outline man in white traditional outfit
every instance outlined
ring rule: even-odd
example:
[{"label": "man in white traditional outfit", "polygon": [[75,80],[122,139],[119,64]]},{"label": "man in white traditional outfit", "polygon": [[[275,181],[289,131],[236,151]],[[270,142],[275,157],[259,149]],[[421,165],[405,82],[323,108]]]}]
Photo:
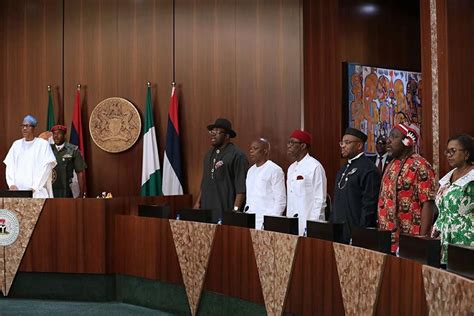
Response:
[{"label": "man in white traditional outfit", "polygon": [[325,220],[325,215],[324,211],[326,206],[327,182],[324,168],[319,161],[309,155],[309,147],[311,143],[311,136],[308,132],[300,130],[295,130],[291,135],[287,145],[287,152],[288,156],[293,162],[290,166],[287,173],[287,217],[298,217],[299,235],[304,235],[306,231],[307,220],[318,221]]},{"label": "man in white traditional outfit", "polygon": [[52,187],[52,171],[57,163],[49,142],[43,139],[35,137],[34,131],[38,121],[32,115],[26,115],[21,126],[23,138],[15,141],[11,147],[4,161],[6,168],[6,180],[10,190],[31,190],[33,193],[33,198],[53,198]]},{"label": "man in white traditional outfit", "polygon": [[248,171],[246,181],[247,202],[244,209],[249,213],[256,213],[255,229],[263,229],[263,215],[281,216],[284,211],[286,204],[286,198],[284,172],[280,166],[269,160],[270,146],[268,140],[261,138],[252,142],[250,146],[249,155],[250,161],[254,163]]}]

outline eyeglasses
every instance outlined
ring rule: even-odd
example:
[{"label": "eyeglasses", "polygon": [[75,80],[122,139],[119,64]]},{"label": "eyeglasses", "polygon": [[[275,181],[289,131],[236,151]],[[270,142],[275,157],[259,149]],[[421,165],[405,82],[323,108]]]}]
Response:
[{"label": "eyeglasses", "polygon": [[295,146],[293,145],[304,143],[300,141],[289,140],[287,143],[287,145],[291,146]]},{"label": "eyeglasses", "polygon": [[455,155],[457,151],[465,151],[465,149],[450,148],[446,150],[445,149],[444,154],[447,156],[451,156]]},{"label": "eyeglasses", "polygon": [[386,141],[377,141],[376,144],[378,144],[385,145],[386,143]]},{"label": "eyeglasses", "polygon": [[21,124],[20,127],[23,128],[30,128],[34,127],[34,125],[28,124]]},{"label": "eyeglasses", "polygon": [[225,134],[226,132],[227,131],[217,130],[210,130],[208,131],[210,135],[216,135]]},{"label": "eyeglasses", "polygon": [[339,143],[340,147],[344,146],[345,144],[346,146],[352,143],[357,143],[361,141],[342,141],[340,142]]}]

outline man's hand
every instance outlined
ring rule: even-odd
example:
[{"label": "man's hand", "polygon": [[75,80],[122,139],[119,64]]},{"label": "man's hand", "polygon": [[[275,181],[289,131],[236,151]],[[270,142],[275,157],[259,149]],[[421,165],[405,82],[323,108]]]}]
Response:
[{"label": "man's hand", "polygon": [[18,190],[18,187],[15,185],[13,185],[8,188],[11,190]]}]

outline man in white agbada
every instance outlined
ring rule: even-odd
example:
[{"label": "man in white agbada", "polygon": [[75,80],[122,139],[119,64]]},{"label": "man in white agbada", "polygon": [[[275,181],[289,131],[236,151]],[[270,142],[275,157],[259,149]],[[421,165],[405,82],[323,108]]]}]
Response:
[{"label": "man in white agbada", "polygon": [[38,121],[32,115],[26,115],[21,126],[23,138],[15,141],[11,147],[4,161],[6,168],[6,180],[10,190],[33,190],[33,198],[53,198],[52,187],[52,171],[57,163],[49,142],[43,139],[35,137],[34,131]]},{"label": "man in white agbada", "polygon": [[324,168],[319,161],[309,155],[309,147],[311,143],[311,135],[305,131],[299,130],[295,130],[291,135],[287,145],[287,153],[289,158],[295,162],[290,165],[287,174],[287,217],[298,217],[299,235],[304,235],[306,230],[307,220],[318,221],[325,220],[324,210],[326,206],[327,182]]},{"label": "man in white agbada", "polygon": [[282,168],[269,159],[270,145],[266,139],[261,138],[252,142],[250,147],[249,154],[250,161],[254,163],[248,171],[246,181],[247,202],[244,209],[249,213],[256,213],[255,229],[263,229],[263,215],[281,216],[286,206],[286,198],[284,174]]}]

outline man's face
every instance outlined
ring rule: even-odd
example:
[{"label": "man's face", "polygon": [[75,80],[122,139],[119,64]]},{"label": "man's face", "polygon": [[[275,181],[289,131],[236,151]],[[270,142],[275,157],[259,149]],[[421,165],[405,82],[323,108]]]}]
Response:
[{"label": "man's face", "polygon": [[340,141],[341,153],[342,157],[350,159],[354,157],[361,152],[362,148],[362,141],[358,138],[352,135],[346,135],[348,134],[344,135],[341,142]]},{"label": "man's face", "polygon": [[34,126],[27,122],[23,122],[21,126],[22,134],[23,138],[28,139],[26,140],[31,140],[34,138],[34,134],[35,126]]},{"label": "man's face", "polygon": [[391,131],[388,139],[386,148],[388,153],[394,158],[399,158],[402,154],[405,148],[405,147],[402,142],[404,136],[400,130],[396,129],[392,129]]},{"label": "man's face", "polygon": [[253,141],[250,146],[249,151],[249,157],[250,161],[254,164],[258,164],[264,162],[266,159],[267,150],[266,150],[264,145],[261,142],[257,141]]},{"label": "man's face", "polygon": [[65,133],[63,131],[59,130],[55,130],[53,133],[53,139],[55,144],[58,145],[62,145],[64,143],[65,139]]},{"label": "man's face", "polygon": [[379,155],[383,155],[386,153],[387,149],[387,138],[384,136],[379,136],[376,141],[376,150]]},{"label": "man's face", "polygon": [[301,153],[304,149],[305,148],[305,144],[299,140],[295,138],[291,138],[288,140],[287,147],[287,155],[290,159],[291,160],[295,160],[299,157]]},{"label": "man's face", "polygon": [[211,145],[215,147],[219,147],[223,145],[228,138],[229,136],[223,128],[215,128],[209,131],[210,136],[211,144]]}]

